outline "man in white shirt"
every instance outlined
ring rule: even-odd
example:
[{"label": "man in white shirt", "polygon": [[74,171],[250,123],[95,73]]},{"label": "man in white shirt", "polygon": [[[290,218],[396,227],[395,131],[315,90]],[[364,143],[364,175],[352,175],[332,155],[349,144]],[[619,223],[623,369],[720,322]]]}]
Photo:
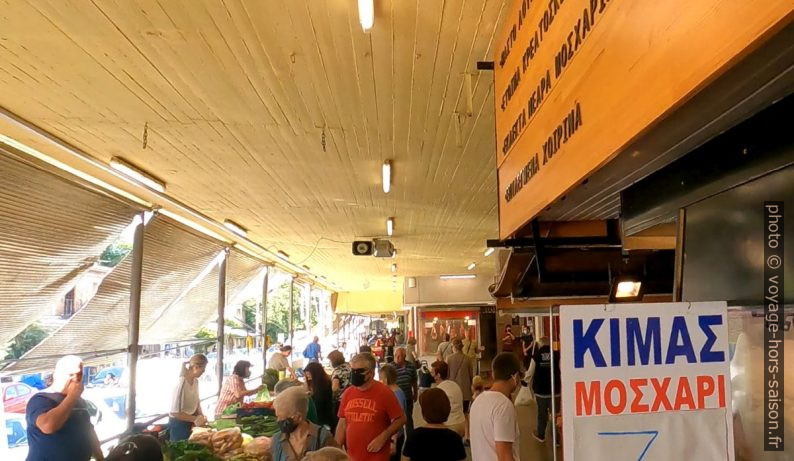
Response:
[{"label": "man in white shirt", "polygon": [[436,383],[436,387],[444,391],[450,401],[451,410],[447,420],[445,426],[463,436],[465,431],[465,418],[463,408],[463,395],[459,385],[454,381],[448,379],[449,375],[448,363],[441,361],[436,361],[431,366],[434,379]]},{"label": "man in white shirt", "polygon": [[520,378],[521,366],[515,354],[508,352],[497,354],[492,363],[492,369],[494,377],[494,382],[490,390],[484,392],[475,399],[471,407],[470,416],[470,436],[472,457],[473,461],[519,461],[519,431],[515,407],[510,397],[513,392],[520,386]]}]

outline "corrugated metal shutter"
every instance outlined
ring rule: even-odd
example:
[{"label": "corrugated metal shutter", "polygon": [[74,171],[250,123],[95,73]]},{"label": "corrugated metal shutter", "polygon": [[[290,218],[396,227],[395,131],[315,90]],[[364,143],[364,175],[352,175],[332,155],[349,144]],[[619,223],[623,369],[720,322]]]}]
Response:
[{"label": "corrugated metal shutter", "polygon": [[[223,249],[222,243],[199,235],[190,229],[162,215],[156,215],[145,228],[142,279],[141,312],[142,325],[164,306],[177,298]],[[129,295],[130,273],[132,258],[128,256],[108,275],[100,286],[94,298],[63,327],[30,351],[24,358],[28,359],[68,353],[83,354],[126,347],[128,343]],[[54,363],[54,359],[44,359],[20,362],[11,366],[9,370],[49,369]]]},{"label": "corrugated metal shutter", "polygon": [[105,248],[112,243],[130,222],[137,211],[133,206],[102,193],[87,189],[22,161],[0,149],[0,319],[0,345],[9,341],[28,325],[43,315],[50,313],[54,303],[67,291],[75,277],[94,263]]},{"label": "corrugated metal shutter", "polygon": [[[155,344],[190,338],[203,326],[217,318],[217,297],[219,271],[217,265],[193,288],[182,299],[170,306],[159,317],[148,319],[147,323],[142,322],[142,343]],[[227,271],[227,302],[233,302],[250,282],[261,273],[263,266],[261,262],[237,250],[232,250],[228,256]]]}]

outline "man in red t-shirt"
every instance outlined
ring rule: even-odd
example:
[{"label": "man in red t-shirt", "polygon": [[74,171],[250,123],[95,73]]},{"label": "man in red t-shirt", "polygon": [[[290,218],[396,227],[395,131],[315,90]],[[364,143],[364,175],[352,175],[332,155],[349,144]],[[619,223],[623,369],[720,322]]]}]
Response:
[{"label": "man in red t-shirt", "polygon": [[338,413],[339,421],[336,432],[336,439],[340,446],[346,446],[348,456],[354,461],[388,461],[390,457],[390,447],[391,437],[401,429],[407,420],[394,393],[385,385],[375,380],[375,360],[373,354],[363,353],[355,356],[351,361],[352,372],[351,377],[351,386],[344,392]]}]

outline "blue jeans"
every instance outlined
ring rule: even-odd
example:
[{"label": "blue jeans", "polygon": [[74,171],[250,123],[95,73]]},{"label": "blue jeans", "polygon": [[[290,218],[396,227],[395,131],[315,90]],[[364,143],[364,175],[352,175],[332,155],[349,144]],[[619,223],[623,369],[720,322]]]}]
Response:
[{"label": "blue jeans", "polygon": [[170,441],[175,442],[189,439],[193,425],[193,423],[179,420],[173,418],[169,418],[169,427]]},{"label": "blue jeans", "polygon": [[[540,438],[545,438],[546,428],[551,410],[551,396],[542,396],[536,394],[537,410],[537,433]],[[559,414],[560,404],[560,396],[555,396],[555,409]]]}]

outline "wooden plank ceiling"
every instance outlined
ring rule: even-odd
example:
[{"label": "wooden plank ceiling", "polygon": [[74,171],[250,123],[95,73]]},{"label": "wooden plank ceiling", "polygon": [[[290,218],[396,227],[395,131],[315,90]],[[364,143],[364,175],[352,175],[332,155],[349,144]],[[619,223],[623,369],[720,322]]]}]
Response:
[{"label": "wooden plank ceiling", "polygon": [[[493,263],[483,257],[485,239],[497,236],[492,73],[475,71],[476,60],[491,60],[494,36],[509,2],[502,0],[376,0],[376,25],[368,35],[359,27],[356,0],[0,0],[0,105],[107,163],[112,156],[123,156],[166,180],[169,194],[217,220],[232,219],[251,229],[251,238],[265,246],[286,251],[294,261],[350,290],[391,288],[390,263],[397,262],[399,276],[465,272],[468,264],[475,260],[482,275],[493,275]],[[350,256],[350,242],[356,238],[384,237],[386,217],[395,216],[396,260]],[[387,158],[394,161],[392,193],[385,195],[380,186],[381,163]],[[467,117],[464,75],[472,73],[473,112]],[[146,149],[142,140],[145,123],[149,129]]]}]

